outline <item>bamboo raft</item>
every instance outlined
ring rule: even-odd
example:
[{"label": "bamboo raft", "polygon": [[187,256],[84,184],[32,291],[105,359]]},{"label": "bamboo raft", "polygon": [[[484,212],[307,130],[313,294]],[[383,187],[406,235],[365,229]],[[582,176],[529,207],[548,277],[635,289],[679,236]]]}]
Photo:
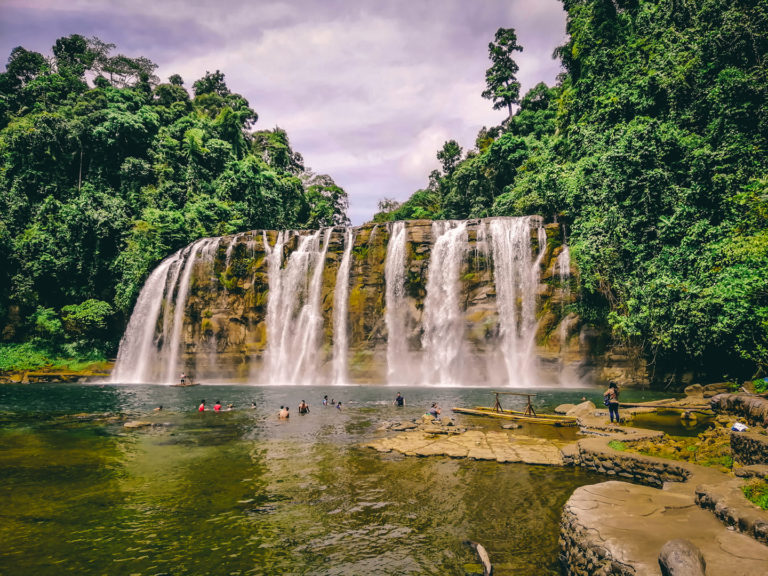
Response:
[{"label": "bamboo raft", "polygon": [[[578,420],[573,417],[550,414],[536,414],[531,402],[531,398],[534,394],[507,392],[492,392],[495,396],[495,404],[491,407],[484,407],[464,408],[456,407],[452,408],[453,412],[471,415],[522,421],[538,424],[542,424],[563,427],[569,427],[578,426]],[[523,412],[511,410],[503,409],[500,402],[499,395],[508,395],[523,396],[527,396],[527,406]]]}]

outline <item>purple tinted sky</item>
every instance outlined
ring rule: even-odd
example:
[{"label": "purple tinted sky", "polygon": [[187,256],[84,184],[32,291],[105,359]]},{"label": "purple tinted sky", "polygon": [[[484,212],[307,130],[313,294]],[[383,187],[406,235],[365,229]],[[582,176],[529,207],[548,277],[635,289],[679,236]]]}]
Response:
[{"label": "purple tinted sky", "polygon": [[293,148],[304,155],[306,165],[317,172],[330,174],[350,195],[350,217],[355,225],[370,219],[380,198],[404,199],[427,183],[428,173],[438,165],[435,155],[446,139],[456,139],[465,149],[472,147],[479,128],[500,124],[505,113],[492,110],[492,103],[481,98],[488,61],[487,48],[497,27],[515,27],[524,52],[517,57],[523,92],[542,80],[552,85],[560,68],[550,55],[565,39],[565,14],[559,0],[302,0],[291,1],[173,0],[0,0],[0,60],[18,45],[47,54],[57,37],[77,33],[117,44],[117,50],[131,56],[144,55],[159,64],[158,75],[164,79],[175,72],[181,74],[188,88],[208,70],[224,71],[229,88],[244,95],[260,116],[256,128],[282,127],[288,131]]}]

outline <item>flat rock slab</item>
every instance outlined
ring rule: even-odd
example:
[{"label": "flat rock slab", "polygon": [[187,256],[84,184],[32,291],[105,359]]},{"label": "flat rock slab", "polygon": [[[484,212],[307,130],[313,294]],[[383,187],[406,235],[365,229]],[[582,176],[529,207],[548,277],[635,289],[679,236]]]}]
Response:
[{"label": "flat rock slab", "polygon": [[370,442],[365,445],[381,452],[397,452],[408,455],[425,456],[447,456],[455,458],[468,458],[478,460],[494,460],[500,462],[514,462],[547,465],[563,465],[563,457],[560,448],[550,440],[511,434],[504,432],[484,432],[475,430],[449,436],[441,435],[437,436],[423,431],[408,431],[393,437],[381,438]]},{"label": "flat rock slab", "polygon": [[768,547],[743,534],[728,529],[710,513],[696,506],[692,495],[615,481],[577,488],[566,504],[566,510],[575,516],[576,523],[584,528],[590,539],[589,547],[606,550],[615,561],[632,566],[638,575],[661,575],[658,562],[659,552],[667,541],[682,538],[691,541],[704,554],[707,575],[754,576],[768,573]]}]

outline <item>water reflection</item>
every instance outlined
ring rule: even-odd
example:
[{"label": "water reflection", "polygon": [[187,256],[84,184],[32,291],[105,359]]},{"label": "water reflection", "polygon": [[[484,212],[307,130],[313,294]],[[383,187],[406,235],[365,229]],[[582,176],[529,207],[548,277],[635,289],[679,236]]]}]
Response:
[{"label": "water reflection", "polygon": [[[3,573],[12,574],[447,574],[459,574],[475,559],[462,542],[468,538],[485,544],[500,574],[557,574],[557,528],[561,506],[576,487],[602,478],[576,470],[434,458],[413,458],[378,454],[358,446],[386,420],[418,418],[432,400],[445,406],[488,403],[488,391],[474,389],[406,389],[406,408],[391,406],[396,390],[385,388],[292,388],[117,386],[31,385],[0,387],[0,492],[4,502],[0,532]],[[577,400],[584,392],[600,396],[598,390],[545,392],[538,397],[539,406]],[[311,404],[310,414],[281,421],[275,417],[281,403],[295,408],[303,398]],[[200,399],[236,404],[234,412],[196,413]],[[343,402],[344,410],[320,406],[325,392]],[[128,429],[123,426],[129,419],[149,424],[141,429]]]}]

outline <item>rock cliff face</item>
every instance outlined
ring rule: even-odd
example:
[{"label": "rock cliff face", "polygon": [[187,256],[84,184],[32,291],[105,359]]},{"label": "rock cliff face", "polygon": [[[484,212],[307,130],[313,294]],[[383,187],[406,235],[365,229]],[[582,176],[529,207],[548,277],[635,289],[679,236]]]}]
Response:
[{"label": "rock cliff face", "polygon": [[[266,383],[274,376],[278,335],[290,347],[281,362],[296,362],[295,381],[325,383],[331,377],[334,342],[340,329],[346,333],[346,380],[350,382],[387,382],[386,261],[392,228],[391,224],[367,224],[353,229],[347,284],[348,292],[346,320],[334,319],[334,295],[349,234],[341,227],[316,235],[314,252],[308,239],[312,232],[255,231],[211,240],[178,254],[157,294],[151,297],[162,299],[154,330],[148,354],[155,355],[142,375],[132,374],[124,364],[118,380],[163,381],[175,372],[191,372],[197,381],[234,381]],[[529,239],[531,270],[521,271],[520,287],[512,297],[505,295],[509,310],[503,313],[499,295],[500,259],[508,257],[491,241],[492,219],[467,221],[456,279],[460,321],[454,329],[460,340],[454,370],[466,384],[530,385],[514,379],[508,356],[528,354],[533,360],[536,382],[543,386],[616,378],[626,381],[635,375],[622,357],[608,363],[604,339],[583,326],[576,312],[578,272],[571,263],[559,224],[541,225],[537,219],[526,229]],[[402,316],[406,349],[402,373],[388,378],[397,383],[424,383],[425,307],[430,266],[446,266],[432,258],[439,230],[429,221],[407,221],[405,225],[404,297],[397,304]],[[522,330],[528,301],[534,317],[529,351]],[[174,338],[172,320],[178,306],[184,307],[180,330]],[[308,353],[299,332],[318,333]],[[117,361],[125,360],[130,338],[127,332]],[[531,280],[533,294],[524,294],[524,281]],[[511,338],[516,331],[513,349],[500,343]],[[169,349],[178,346],[177,358],[170,358]],[[511,315],[513,328],[499,313]],[[282,321],[282,333],[274,326]],[[312,364],[305,363],[311,351]],[[186,290],[180,285],[188,277]],[[136,310],[142,306],[143,292]]]}]

